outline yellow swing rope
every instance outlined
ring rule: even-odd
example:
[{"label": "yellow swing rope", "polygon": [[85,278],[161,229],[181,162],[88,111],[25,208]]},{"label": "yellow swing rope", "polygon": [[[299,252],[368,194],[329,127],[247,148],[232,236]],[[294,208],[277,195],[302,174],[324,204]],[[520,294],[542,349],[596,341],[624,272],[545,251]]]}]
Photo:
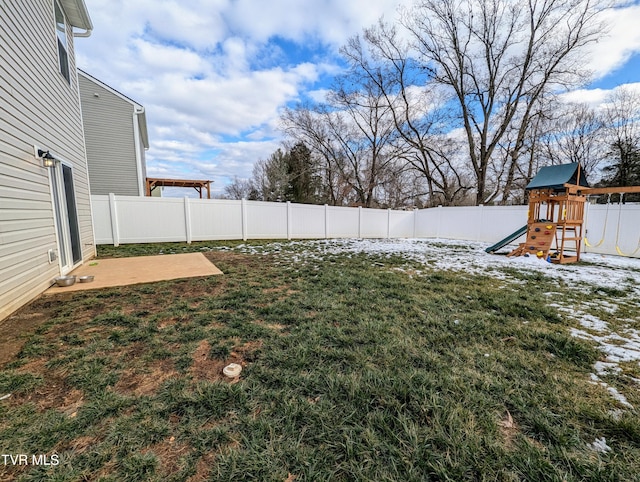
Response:
[{"label": "yellow swing rope", "polygon": [[[598,247],[603,244],[606,234],[606,230],[608,221],[609,209],[611,197],[611,193],[609,193],[607,199],[606,207],[604,224],[601,239],[594,245],[590,244],[587,238],[585,232],[584,242],[587,247]],[[588,214],[591,208],[587,208],[587,213],[585,217],[585,227],[587,224]]]},{"label": "yellow swing rope", "polygon": [[621,211],[622,211],[623,199],[624,193],[621,193],[620,200],[620,206],[618,214],[618,221],[616,235],[616,242],[615,240],[616,245],[615,247],[618,254],[622,256],[629,257],[635,255],[640,249],[640,237],[638,243],[635,250],[629,254],[624,253],[618,246],[620,229]]}]

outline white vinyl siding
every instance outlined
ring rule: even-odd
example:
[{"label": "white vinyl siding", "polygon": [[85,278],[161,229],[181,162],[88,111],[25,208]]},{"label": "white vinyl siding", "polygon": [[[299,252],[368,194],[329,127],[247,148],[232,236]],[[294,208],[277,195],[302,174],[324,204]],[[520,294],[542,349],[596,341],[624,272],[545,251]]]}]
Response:
[{"label": "white vinyl siding", "polygon": [[60,73],[53,0],[4,0],[0,5],[0,320],[50,286],[54,277],[60,275],[59,264],[48,262],[48,249],[57,250],[57,246],[48,170],[34,155],[34,145],[52,152],[69,162],[73,167],[76,197],[83,256],[85,260],[95,255],[88,184],[73,45],[73,37],[69,34],[71,27],[67,26],[67,43],[70,74],[70,84]]},{"label": "white vinyl siding", "polygon": [[[91,189],[92,194],[144,195],[139,186],[144,185],[144,179],[140,180],[136,154],[136,149],[144,156],[144,147],[139,137],[136,141],[135,134],[138,130],[134,123],[138,121],[134,114],[136,105],[86,77],[82,73],[78,75]],[[138,148],[135,142],[139,142]]]}]

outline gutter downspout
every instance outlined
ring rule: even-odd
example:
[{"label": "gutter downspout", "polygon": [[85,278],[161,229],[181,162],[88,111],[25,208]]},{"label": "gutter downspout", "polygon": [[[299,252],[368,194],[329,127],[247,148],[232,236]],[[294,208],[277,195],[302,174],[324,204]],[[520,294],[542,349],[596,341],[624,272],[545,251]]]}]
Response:
[{"label": "gutter downspout", "polygon": [[73,37],[81,37],[83,38],[90,37],[92,33],[92,29],[86,29],[86,30],[79,32],[73,31],[72,33]]},{"label": "gutter downspout", "polygon": [[138,184],[139,196],[146,196],[146,179],[143,178],[141,145],[140,130],[137,117],[145,112],[144,107],[139,107],[141,108],[134,107],[133,117],[134,137],[134,143],[136,163],[136,167],[138,178]]}]

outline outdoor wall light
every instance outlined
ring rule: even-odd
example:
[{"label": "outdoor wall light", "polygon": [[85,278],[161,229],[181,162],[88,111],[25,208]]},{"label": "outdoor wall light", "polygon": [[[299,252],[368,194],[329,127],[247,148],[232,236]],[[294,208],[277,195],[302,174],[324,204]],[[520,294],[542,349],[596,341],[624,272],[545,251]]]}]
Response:
[{"label": "outdoor wall light", "polygon": [[40,149],[38,149],[38,156],[42,159],[44,167],[51,167],[55,166],[55,162],[56,160],[52,154],[48,151],[44,151]]}]

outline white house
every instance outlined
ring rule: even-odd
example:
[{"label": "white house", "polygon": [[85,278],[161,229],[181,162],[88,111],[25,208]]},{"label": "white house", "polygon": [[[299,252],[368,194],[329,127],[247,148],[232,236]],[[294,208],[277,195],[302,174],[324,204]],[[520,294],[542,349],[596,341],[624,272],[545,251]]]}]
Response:
[{"label": "white house", "polygon": [[107,194],[112,193],[120,195],[145,196],[145,188],[146,173],[145,152],[149,147],[145,110],[143,106],[106,84],[79,69],[78,76],[91,191],[91,194]]},{"label": "white house", "polygon": [[0,5],[0,319],[4,318],[50,286],[56,276],[64,274],[96,255],[91,213],[90,195],[74,48],[75,39],[91,35],[92,23],[84,0],[1,0]]}]

